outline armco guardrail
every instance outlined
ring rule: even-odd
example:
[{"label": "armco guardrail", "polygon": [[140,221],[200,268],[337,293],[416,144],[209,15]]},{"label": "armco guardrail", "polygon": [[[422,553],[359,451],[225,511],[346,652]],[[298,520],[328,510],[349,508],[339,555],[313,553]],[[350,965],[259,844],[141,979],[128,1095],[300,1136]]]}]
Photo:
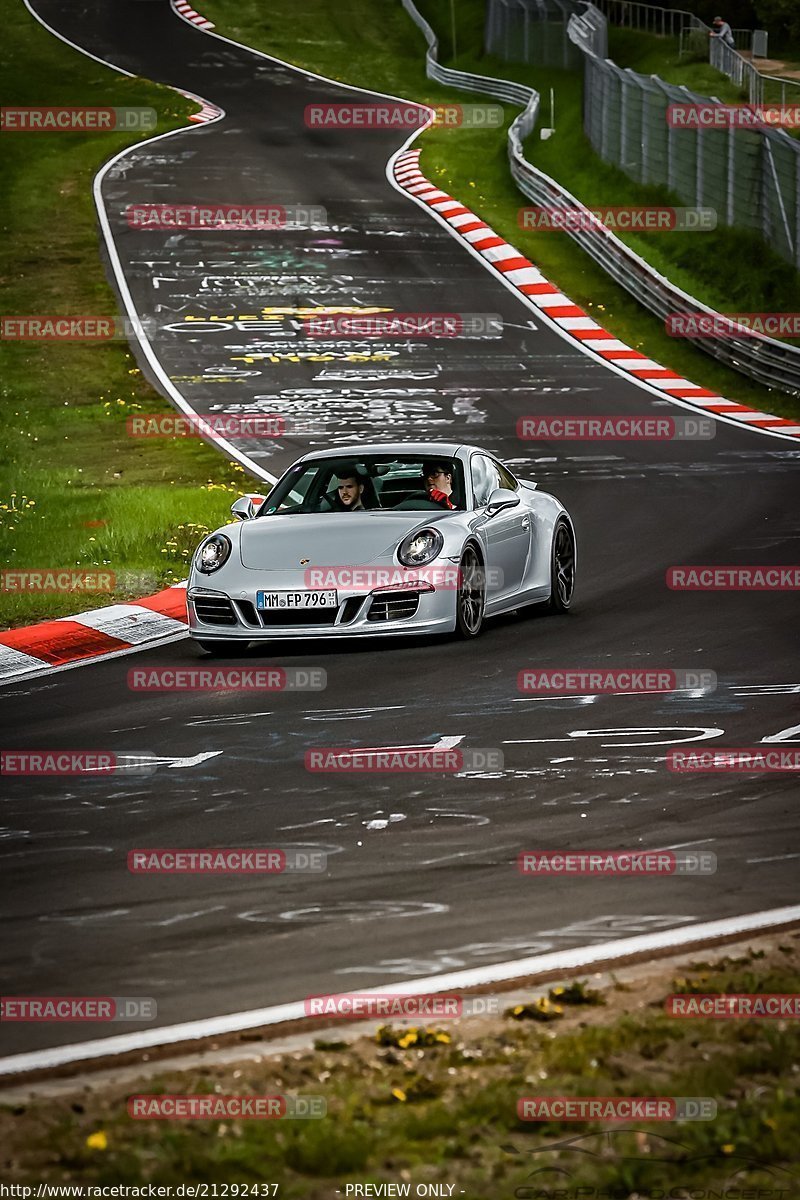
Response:
[{"label": "armco guardrail", "polygon": [[[429,78],[458,89],[486,94],[521,106],[524,111],[512,122],[508,132],[508,150],[511,173],[519,189],[536,204],[584,213],[589,224],[587,228],[569,229],[569,235],[618,283],[651,312],[664,319],[670,314],[721,316],[716,312],[672,284],[590,214],[588,209],[561,185],[528,162],[523,154],[523,143],[537,125],[540,95],[534,89],[518,83],[473,74],[442,66],[438,61],[438,42],[432,27],[417,10],[412,0],[402,0],[403,7],[422,31],[427,41],[426,72]],[[732,368],[769,387],[800,395],[800,348],[760,335],[732,336],[723,338],[687,337],[688,341]]]}]

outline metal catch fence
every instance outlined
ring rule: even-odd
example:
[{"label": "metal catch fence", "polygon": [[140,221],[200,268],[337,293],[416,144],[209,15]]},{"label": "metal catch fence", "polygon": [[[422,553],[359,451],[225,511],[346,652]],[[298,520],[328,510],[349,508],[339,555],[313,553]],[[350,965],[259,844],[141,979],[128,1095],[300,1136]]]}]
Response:
[{"label": "metal catch fence", "polygon": [[[508,151],[511,174],[521,192],[538,205],[583,213],[589,218],[567,232],[610,276],[651,312],[664,320],[669,314],[719,316],[715,311],[680,289],[662,276],[599,221],[592,218],[583,204],[561,185],[525,159],[523,144],[535,128],[538,119],[540,99],[535,89],[513,82],[469,73],[442,66],[438,61],[438,42],[430,25],[419,12],[412,0],[402,0],[403,7],[422,31],[427,41],[426,70],[428,77],[440,83],[468,91],[481,93],[519,105],[523,110],[510,125],[508,132]],[[759,334],[736,337],[732,335],[719,338],[690,336],[687,340],[720,361],[766,386],[800,395],[800,348]],[[598,19],[591,15],[587,36],[592,36]]]}]

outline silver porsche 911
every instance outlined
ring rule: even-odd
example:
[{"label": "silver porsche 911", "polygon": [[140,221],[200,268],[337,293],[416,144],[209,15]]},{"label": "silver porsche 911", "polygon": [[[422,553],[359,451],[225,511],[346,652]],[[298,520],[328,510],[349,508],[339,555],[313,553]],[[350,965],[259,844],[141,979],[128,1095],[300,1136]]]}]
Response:
[{"label": "silver porsche 911", "polygon": [[265,498],[251,493],[232,504],[234,522],[207,536],[194,555],[187,591],[190,634],[205,651],[224,653],[234,643],[322,637],[449,633],[472,639],[480,633],[485,619],[530,604],[545,604],[557,614],[571,607],[575,580],[576,548],[573,523],[561,503],[531,482],[519,480],[489,453],[472,445],[432,442],[353,446],[309,453],[290,466]]}]

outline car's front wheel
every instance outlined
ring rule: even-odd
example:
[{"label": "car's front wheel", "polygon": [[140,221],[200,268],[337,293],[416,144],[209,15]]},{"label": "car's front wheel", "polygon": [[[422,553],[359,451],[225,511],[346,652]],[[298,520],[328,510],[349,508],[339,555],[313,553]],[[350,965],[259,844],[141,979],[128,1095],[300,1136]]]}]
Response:
[{"label": "car's front wheel", "polygon": [[551,594],[548,604],[548,611],[555,613],[566,613],[571,607],[574,592],[576,551],[574,534],[570,523],[562,516],[557,520],[553,536],[551,551]]},{"label": "car's front wheel", "polygon": [[468,545],[463,552],[459,566],[458,587],[456,602],[456,629],[460,637],[466,639],[477,637],[480,633],[483,625],[485,608],[485,574],[483,564],[474,547]]}]

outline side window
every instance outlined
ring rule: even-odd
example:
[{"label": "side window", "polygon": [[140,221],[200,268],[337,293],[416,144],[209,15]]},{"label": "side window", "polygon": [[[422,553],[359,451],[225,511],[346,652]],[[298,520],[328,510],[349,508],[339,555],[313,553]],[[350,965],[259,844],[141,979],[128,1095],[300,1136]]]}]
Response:
[{"label": "side window", "polygon": [[518,490],[519,486],[518,482],[502,464],[493,462],[499,476],[500,481],[497,486],[514,491]]},{"label": "side window", "polygon": [[471,461],[471,472],[475,506],[481,507],[488,503],[490,495],[496,488],[503,486],[497,465],[484,455],[474,455]]},{"label": "side window", "polygon": [[300,465],[290,473],[289,478],[282,484],[280,499],[276,501],[272,498],[278,489],[273,488],[261,509],[259,515],[267,515],[271,513],[294,510],[305,501],[312,484],[319,476],[319,472],[315,467]]}]

